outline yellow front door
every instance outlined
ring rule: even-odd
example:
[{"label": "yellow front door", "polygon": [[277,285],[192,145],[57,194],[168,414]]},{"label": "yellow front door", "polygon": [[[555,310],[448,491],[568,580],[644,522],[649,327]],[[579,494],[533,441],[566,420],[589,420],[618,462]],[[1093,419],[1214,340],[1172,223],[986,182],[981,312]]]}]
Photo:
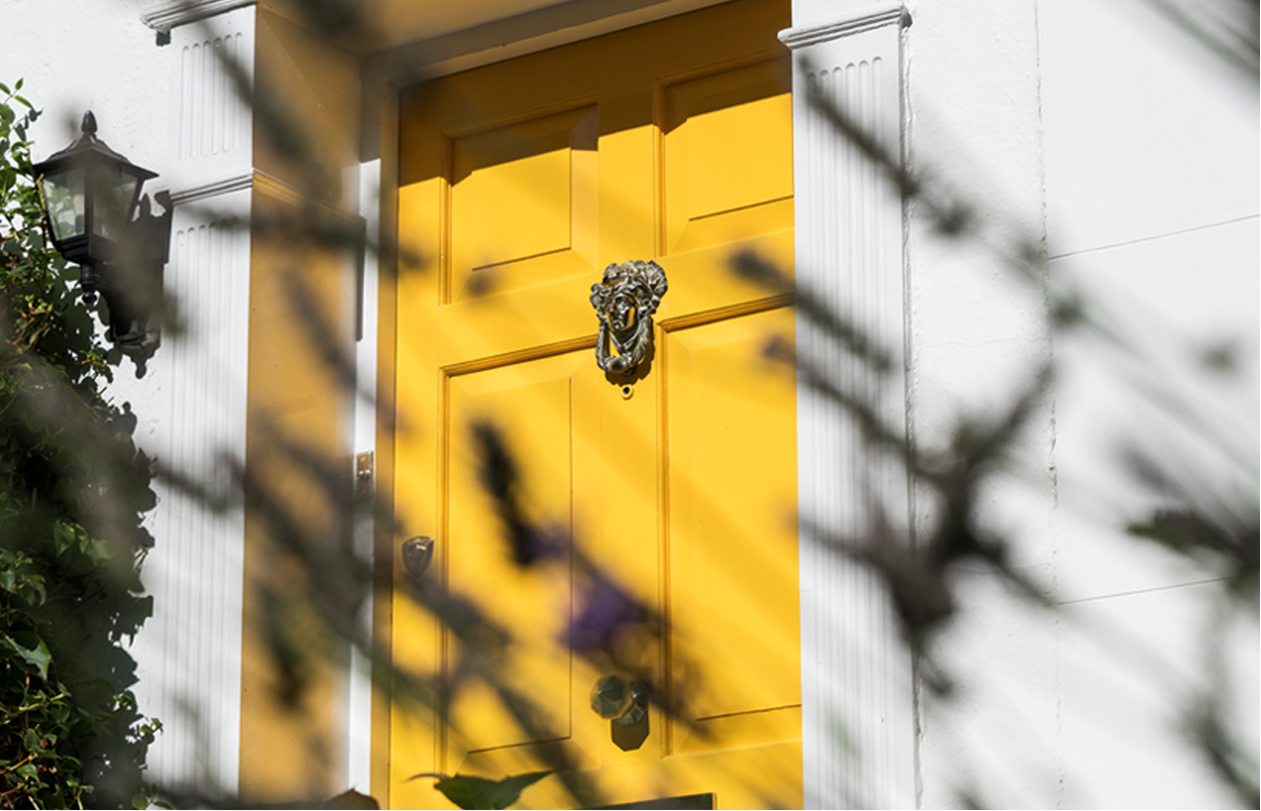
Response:
[{"label": "yellow front door", "polygon": [[[788,3],[777,0],[738,1],[426,83],[402,93],[398,220],[402,262],[396,290],[394,501],[397,527],[391,644],[394,665],[436,688],[418,700],[400,686],[392,706],[389,745],[391,806],[450,807],[424,772],[501,777],[563,763],[566,770],[525,790],[521,807],[675,798],[722,807],[799,806],[802,800],[794,375],[768,348],[793,345],[788,295],[733,274],[732,257],[747,251],[792,273],[792,164],[788,58],[774,35],[788,24]],[[669,282],[654,319],[653,348],[632,376],[602,372],[596,358],[597,315],[588,298],[607,264],[655,260]],[[641,685],[651,699],[646,722],[622,728],[591,710],[591,689],[609,674]],[[400,542],[414,534],[437,539],[421,588],[440,609],[422,607],[403,564]]]}]

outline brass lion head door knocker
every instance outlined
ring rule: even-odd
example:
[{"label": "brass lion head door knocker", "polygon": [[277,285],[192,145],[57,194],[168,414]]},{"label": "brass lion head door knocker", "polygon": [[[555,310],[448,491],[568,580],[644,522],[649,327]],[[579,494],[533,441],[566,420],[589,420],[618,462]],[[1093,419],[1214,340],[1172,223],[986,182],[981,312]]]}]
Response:
[{"label": "brass lion head door knocker", "polygon": [[611,264],[604,270],[603,281],[593,285],[590,299],[599,319],[596,354],[599,367],[607,373],[630,376],[651,351],[653,336],[652,317],[668,288],[664,270],[654,262],[633,260],[622,264]]}]

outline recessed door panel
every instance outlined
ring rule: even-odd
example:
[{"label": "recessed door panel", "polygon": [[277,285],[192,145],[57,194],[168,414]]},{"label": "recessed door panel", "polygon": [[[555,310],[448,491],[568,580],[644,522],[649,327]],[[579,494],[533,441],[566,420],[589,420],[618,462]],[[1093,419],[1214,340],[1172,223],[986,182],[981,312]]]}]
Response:
[{"label": "recessed door panel", "polygon": [[[574,486],[573,473],[574,376],[586,358],[573,353],[453,376],[449,382],[448,461],[448,589],[471,603],[483,617],[465,645],[456,633],[447,634],[452,726],[458,733],[460,750],[473,751],[569,737],[571,722],[571,664],[566,638],[573,597],[569,561]],[[520,518],[533,530],[529,536],[511,533],[495,494],[500,486],[512,487],[511,499],[523,509]],[[494,459],[484,459],[488,431],[510,452],[512,469],[496,469]],[[522,725],[518,710],[530,707],[530,724]],[[503,699],[507,695],[519,697],[520,708]],[[498,474],[502,483],[486,481]],[[534,565],[542,557],[548,565]]]},{"label": "recessed door panel", "polygon": [[668,450],[670,616],[673,678],[685,707],[685,724],[791,707],[801,703],[798,671],[783,664],[794,660],[799,643],[795,455],[784,450],[795,446],[795,383],[792,368],[767,358],[766,348],[773,343],[792,343],[792,310],[783,308],[668,333],[666,395]]},{"label": "recessed door panel", "polygon": [[585,107],[532,118],[452,138],[450,183],[451,301],[462,301],[490,294],[507,292],[591,271],[595,260],[597,201],[597,115],[594,107]]},{"label": "recessed door panel", "polygon": [[662,89],[665,253],[682,253],[792,227],[792,142],[789,62],[779,57],[666,84]]}]

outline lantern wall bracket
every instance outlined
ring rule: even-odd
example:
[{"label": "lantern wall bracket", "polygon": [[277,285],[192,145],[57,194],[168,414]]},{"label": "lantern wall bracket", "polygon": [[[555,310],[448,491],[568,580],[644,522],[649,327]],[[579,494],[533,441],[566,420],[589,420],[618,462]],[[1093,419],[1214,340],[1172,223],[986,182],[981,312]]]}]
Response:
[{"label": "lantern wall bracket", "polygon": [[98,291],[109,311],[108,339],[121,346],[152,345],[155,334],[154,317],[160,310],[162,291],[162,269],[168,259],[172,212],[168,194],[160,193],[153,196],[165,209],[161,216],[151,214],[152,201],[140,195],[144,183],[158,175],[133,163],[107,146],[97,136],[97,118],[88,110],[82,119],[80,136],[69,146],[30,168],[40,190],[46,232],[57,251],[68,261],[80,265],[80,282],[85,304],[96,304]]}]

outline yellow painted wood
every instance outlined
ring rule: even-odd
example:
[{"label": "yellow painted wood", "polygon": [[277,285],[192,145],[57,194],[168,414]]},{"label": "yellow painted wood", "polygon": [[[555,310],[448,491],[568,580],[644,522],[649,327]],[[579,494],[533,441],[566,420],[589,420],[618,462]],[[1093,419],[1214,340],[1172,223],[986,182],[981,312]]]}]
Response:
[{"label": "yellow painted wood", "polygon": [[[574,598],[568,538],[571,534],[575,492],[573,423],[582,411],[591,412],[591,403],[584,402],[577,372],[588,359],[585,352],[573,352],[456,376],[450,382],[450,416],[445,432],[454,439],[450,457],[448,536],[450,540],[448,582],[451,591],[477,598],[487,628],[471,638],[482,650],[454,644],[451,656],[471,661],[504,655],[495,627],[510,635],[514,650],[502,664],[503,686],[526,696],[541,710],[535,730],[525,730],[484,683],[473,677],[461,684],[452,704],[451,721],[463,750],[479,750],[568,737],[572,721],[570,695],[571,655],[565,642]],[[540,541],[557,543],[556,556],[545,565],[524,566],[514,560],[511,538],[506,537],[495,501],[480,479],[479,461],[472,442],[463,441],[478,424],[500,431],[519,471],[524,521],[550,535]]]},{"label": "yellow painted wood", "polygon": [[[494,776],[539,769],[544,748],[565,755],[577,775],[611,803],[713,791],[721,807],[795,806],[801,804],[800,683],[796,540],[795,391],[792,372],[765,359],[767,342],[793,340],[786,290],[768,290],[735,277],[729,262],[738,251],[752,251],[792,273],[791,122],[786,52],[774,36],[789,23],[786,1],[741,0],[404,90],[400,107],[398,225],[401,252],[420,261],[400,274],[395,292],[397,343],[391,366],[395,412],[393,500],[397,524],[391,654],[399,667],[435,688],[439,712],[398,692],[389,729],[390,803],[395,807],[449,807],[422,771]],[[594,363],[596,318],[587,296],[607,263],[653,258],[665,268],[671,286],[657,315],[656,354],[633,382],[611,378]],[[521,513],[558,552],[525,568],[511,560],[502,518],[479,477],[473,425],[493,424],[518,464]],[[589,690],[600,675],[618,669],[644,677],[677,718],[652,707],[649,735],[639,748],[624,752],[611,740],[609,723],[589,710]],[[570,650],[568,629],[598,585],[591,567],[666,621],[664,626],[630,624],[600,654]],[[438,550],[428,576],[434,585],[477,606],[475,622],[447,631],[413,601],[397,552],[403,538],[434,534]],[[526,790],[521,807],[552,807],[573,801],[555,776]]]},{"label": "yellow painted wood", "polygon": [[792,227],[791,102],[789,96],[775,91],[790,84],[790,65],[785,54],[749,64],[668,84],[661,91],[663,114],[662,160],[664,180],[663,194],[666,253],[681,253]]},{"label": "yellow painted wood", "polygon": [[[326,471],[339,469],[348,454],[339,429],[342,418],[333,369],[313,346],[312,330],[318,327],[333,346],[347,347],[353,339],[345,309],[347,279],[340,256],[314,246],[264,233],[255,235],[251,245],[249,348],[245,462],[249,475],[246,483],[239,795],[246,803],[275,803],[330,795],[342,789],[332,783],[332,743],[338,732],[333,713],[339,646],[313,602],[319,587],[310,568],[293,557],[290,532],[301,537],[310,555],[320,556],[346,544],[348,503],[329,498]],[[255,191],[251,207],[260,218],[293,217],[292,200],[273,196],[264,189]]]},{"label": "yellow painted wood", "polygon": [[[389,730],[389,801],[392,807],[440,807],[445,800],[432,789],[432,781],[406,782],[406,794],[397,793],[397,782],[420,772],[433,771],[443,729],[434,711],[443,637],[438,622],[412,599],[408,579],[397,557],[393,560],[389,648],[394,665],[411,680],[393,685]],[[392,339],[394,350],[391,367],[400,370],[437,369],[437,321],[431,317],[417,317],[418,312],[435,312],[440,301],[438,279],[444,221],[429,214],[441,211],[447,192],[446,180],[435,176],[400,188],[398,195],[398,221],[409,225],[399,231],[399,269],[391,300],[398,314]],[[412,535],[443,536],[442,516],[435,498],[423,496],[436,492],[441,482],[438,464],[441,448],[441,378],[436,374],[391,374],[386,379],[393,384],[394,421],[391,453],[395,462],[389,475],[395,509],[401,526],[388,551],[397,556],[400,542]],[[443,572],[448,546],[437,545],[431,570]]]},{"label": "yellow painted wood", "polygon": [[501,294],[587,271],[595,260],[597,211],[596,112],[592,106],[582,107],[456,138],[452,142],[451,195],[452,301],[467,301],[493,291]]},{"label": "yellow painted wood", "polygon": [[671,670],[686,712],[676,722],[676,743],[694,738],[708,749],[736,738],[747,743],[760,740],[764,733],[751,729],[712,734],[716,719],[743,714],[763,714],[800,705],[800,682],[797,670],[783,665],[797,656],[799,641],[798,613],[784,608],[797,602],[796,474],[783,448],[794,446],[795,379],[790,368],[764,358],[764,349],[772,342],[792,341],[792,311],[782,308],[669,332],[666,346],[669,509],[669,595],[672,621]]}]

